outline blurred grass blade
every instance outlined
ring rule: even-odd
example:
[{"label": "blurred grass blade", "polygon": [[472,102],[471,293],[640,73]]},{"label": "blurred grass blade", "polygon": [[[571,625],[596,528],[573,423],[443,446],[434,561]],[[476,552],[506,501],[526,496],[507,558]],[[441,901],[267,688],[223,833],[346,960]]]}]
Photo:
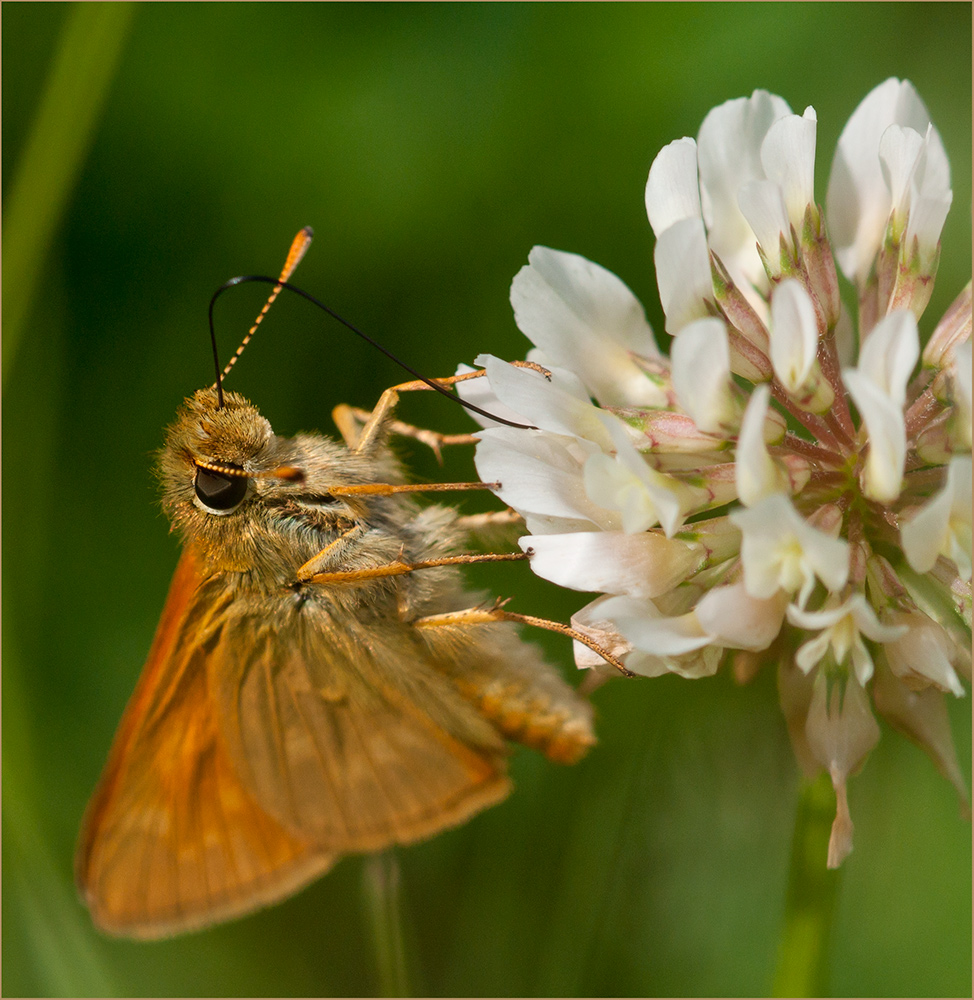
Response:
[{"label": "blurred grass blade", "polygon": [[128,32],[136,4],[126,2],[82,3],[68,5],[65,22],[33,127],[19,162],[4,211],[3,237],[4,295],[2,363],[4,384],[10,375],[31,302],[52,239],[89,146],[100,111]]},{"label": "blurred grass blade", "polygon": [[26,954],[17,954],[15,962],[4,962],[3,995],[23,995],[28,987],[37,988],[43,996],[118,996],[94,943],[94,935],[83,927],[84,912],[64,871],[70,869],[69,858],[59,867],[51,858],[48,833],[41,828],[35,803],[41,801],[37,779],[32,765],[32,729],[22,684],[21,662],[15,628],[5,606],[3,628],[4,646],[3,697],[3,790],[4,909],[11,904],[19,913],[16,921]]},{"label": "blurred grass blade", "polygon": [[[3,811],[6,893],[10,893],[14,904],[20,912],[21,931],[32,954],[20,974],[28,970],[37,978],[36,985],[43,996],[105,997],[121,995],[110,981],[100,957],[91,945],[93,935],[87,934],[81,924],[82,911],[73,893],[44,848],[36,826],[26,811],[14,804],[4,788]],[[14,990],[26,984],[13,982],[8,985]]]}]

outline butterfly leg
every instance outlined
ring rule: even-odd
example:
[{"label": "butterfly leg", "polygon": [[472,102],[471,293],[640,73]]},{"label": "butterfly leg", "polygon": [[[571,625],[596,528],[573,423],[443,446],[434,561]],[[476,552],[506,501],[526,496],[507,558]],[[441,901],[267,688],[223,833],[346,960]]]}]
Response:
[{"label": "butterfly leg", "polygon": [[399,559],[388,563],[351,570],[328,571],[328,566],[337,564],[347,551],[349,546],[357,541],[368,529],[363,525],[355,525],[343,533],[299,568],[294,576],[298,584],[347,584],[385,577],[403,575],[419,570],[444,566],[463,565],[484,562],[521,561],[529,558],[523,553],[486,553],[449,556],[412,563]]},{"label": "butterfly leg", "polygon": [[[432,450],[438,461],[442,464],[442,447],[452,445],[461,445],[476,444],[477,438],[470,434],[446,434],[409,424],[396,419],[388,420],[385,426],[390,433],[400,436],[414,439],[427,446]],[[372,414],[368,411],[345,404],[341,404],[333,410],[332,417],[347,445],[356,450],[363,429],[368,423]]]},{"label": "butterfly leg", "polygon": [[[506,737],[538,750],[556,763],[576,763],[596,742],[592,727],[592,707],[544,661],[538,648],[523,642],[508,622],[544,622],[504,612],[499,604],[491,608],[478,607],[418,619],[413,622],[430,648],[432,662],[449,677],[460,693]],[[564,634],[568,629],[555,623],[543,623]],[[476,628],[489,623],[490,629]]]},{"label": "butterfly leg", "polygon": [[347,532],[307,562],[298,570],[297,581],[303,584],[338,585],[362,582],[368,580],[408,574],[419,570],[445,566],[464,565],[484,562],[521,561],[528,557],[523,553],[486,553],[451,556],[411,563],[401,560],[359,569],[319,572],[319,567],[334,559],[337,552],[336,547],[360,529],[356,527]]},{"label": "butterfly leg", "polygon": [[[342,404],[333,411],[333,418],[349,448],[359,451],[366,451],[382,436],[391,412],[397,404],[399,392],[416,391],[432,391],[432,387],[425,381],[415,380],[394,386],[384,391],[373,411],[366,417],[364,427],[359,429],[360,411]],[[485,369],[473,371],[435,379],[438,384],[444,387],[486,376]],[[512,362],[513,366],[528,368],[536,371],[549,378],[551,374],[543,367],[533,362]],[[445,438],[457,437],[458,441],[440,440],[439,444],[454,443],[473,443],[476,439],[471,435],[449,435]],[[429,441],[410,432],[418,429],[400,423],[402,428],[410,428],[409,436],[415,436],[429,445]],[[421,434],[437,437],[436,432],[419,430]],[[435,452],[436,447],[430,444]]]},{"label": "butterfly leg", "polygon": [[636,676],[615,657],[586,634],[567,625],[551,620],[505,611],[503,607],[503,601],[498,601],[492,608],[476,607],[442,614],[426,616],[413,621],[413,625],[420,628],[432,628],[489,624],[499,622],[513,622],[540,628],[558,633],[586,645],[626,677]]},{"label": "butterfly leg", "polygon": [[[420,380],[416,380],[391,387],[383,392],[374,409],[370,413],[342,404],[334,409],[332,416],[348,448],[358,451],[368,451],[389,427],[392,412],[398,404],[399,393],[406,391],[432,391],[428,384]],[[448,386],[472,377],[481,377],[483,372],[479,371],[457,376],[452,376],[435,380],[441,385]],[[410,428],[408,424],[400,424],[404,428]],[[426,432],[432,435],[436,432]]]},{"label": "butterfly leg", "polygon": [[364,525],[357,524],[346,531],[298,568],[295,576],[296,582],[301,584],[313,581],[315,574],[338,561],[349,546],[367,530]]},{"label": "butterfly leg", "polygon": [[515,547],[517,538],[525,533],[525,523],[523,517],[511,508],[507,509],[457,516],[452,525],[460,531],[464,532],[469,542],[477,548],[488,551]]}]

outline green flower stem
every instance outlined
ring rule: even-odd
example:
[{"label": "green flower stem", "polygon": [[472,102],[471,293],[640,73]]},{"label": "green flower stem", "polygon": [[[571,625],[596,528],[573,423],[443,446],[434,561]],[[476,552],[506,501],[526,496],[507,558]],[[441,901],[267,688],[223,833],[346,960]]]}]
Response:
[{"label": "green flower stem", "polygon": [[379,984],[379,995],[385,997],[411,997],[406,961],[401,912],[399,864],[395,852],[391,849],[368,857],[364,861],[364,884],[366,904],[372,931],[375,960]]},{"label": "green flower stem", "polygon": [[829,952],[839,873],[826,867],[828,844],[835,811],[835,798],[828,776],[823,774],[813,781],[803,781],[797,808],[783,927],[772,993],[774,997],[808,997],[827,996],[829,985]]},{"label": "green flower stem", "polygon": [[127,2],[67,4],[65,21],[31,133],[20,158],[4,208],[3,237],[4,250],[3,380],[7,381],[49,246],[90,144],[103,102],[126,40],[135,5]]}]

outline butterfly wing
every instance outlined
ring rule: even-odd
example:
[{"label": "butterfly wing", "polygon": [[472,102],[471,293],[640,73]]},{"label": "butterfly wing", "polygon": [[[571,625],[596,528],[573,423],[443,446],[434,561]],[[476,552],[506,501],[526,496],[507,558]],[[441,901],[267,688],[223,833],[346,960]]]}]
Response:
[{"label": "butterfly wing", "polygon": [[220,713],[220,726],[239,774],[264,808],[285,825],[314,840],[322,849],[339,853],[376,850],[390,844],[412,842],[457,824],[509,794],[506,744],[496,728],[435,671],[413,626],[378,616],[369,621],[366,613],[344,616],[339,629],[320,605],[298,603],[291,594],[254,614],[238,606],[228,617],[225,633],[207,664]]},{"label": "butterfly wing", "polygon": [[101,782],[87,810],[76,860],[76,881],[97,926],[108,932],[148,938],[190,930],[233,917],[282,899],[328,869],[336,858],[308,838],[288,830],[266,812],[240,782],[219,733],[199,636],[212,609],[199,595],[200,574],[192,548],[184,548],[147,662],[118,730]]}]

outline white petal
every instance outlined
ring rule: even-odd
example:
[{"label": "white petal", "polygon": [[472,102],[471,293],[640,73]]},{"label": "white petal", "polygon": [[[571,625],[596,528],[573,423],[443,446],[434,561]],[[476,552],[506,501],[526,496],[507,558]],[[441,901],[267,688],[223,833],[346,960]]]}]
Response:
[{"label": "white petal", "polygon": [[[574,614],[571,619],[572,627],[586,634],[607,651],[620,660],[628,660],[633,648],[631,642],[619,634],[614,623],[606,618],[601,609],[611,598],[600,597]],[[576,665],[579,669],[602,668],[606,666],[605,660],[587,645],[573,639],[573,649]]]},{"label": "white petal", "polygon": [[788,621],[803,629],[810,630],[830,628],[841,623],[844,618],[851,617],[857,631],[861,631],[874,641],[885,642],[894,640],[902,636],[905,630],[902,626],[891,626],[880,623],[872,607],[861,592],[854,592],[840,604],[834,604],[817,611],[807,611],[790,604],[787,610]]},{"label": "white petal", "polygon": [[871,91],[853,113],[840,136],[832,166],[826,202],[829,231],[841,269],[847,277],[862,286],[868,278],[874,260],[881,246],[892,204],[890,193],[884,180],[879,153],[881,137],[891,124],[907,125],[924,136],[930,120],[928,112],[911,84],[890,78]]},{"label": "white petal", "polygon": [[774,122],[769,129],[761,148],[761,160],[766,176],[780,187],[790,222],[799,231],[807,206],[814,201],[814,165],[816,142],[816,116],[813,108],[808,107],[802,116],[789,115]]},{"label": "white petal", "polygon": [[550,382],[540,373],[531,369],[516,367],[491,356],[478,356],[478,363],[484,362],[491,387],[502,403],[540,429],[558,434],[572,435],[592,441],[601,446],[609,447],[610,441],[599,415],[601,411],[588,400],[587,392],[570,372],[553,370]]},{"label": "white petal", "polygon": [[518,326],[553,364],[570,369],[578,375],[589,391],[602,405],[664,406],[665,398],[632,359],[632,354],[654,358],[660,355],[640,302],[616,275],[578,255],[535,246],[529,256],[529,264],[520,270],[512,282],[511,299]]},{"label": "white petal", "polygon": [[852,612],[854,620],[859,631],[868,638],[879,643],[885,643],[897,640],[905,634],[907,627],[897,624],[885,624],[880,622],[873,607],[862,593],[854,593],[847,602]]},{"label": "white petal", "polygon": [[787,103],[777,96],[758,90],[749,97],[729,101],[713,109],[705,118],[697,137],[702,209],[711,247],[732,271],[738,270],[758,286],[765,287],[767,279],[755,246],[754,235],[739,208],[738,197],[741,188],[747,181],[765,179],[765,174],[761,159],[761,146],[772,124],[790,113]]},{"label": "white petal", "polygon": [[[636,450],[623,423],[612,415],[604,412],[603,419],[616,453],[614,463],[626,471],[631,478],[627,481],[614,469],[608,475],[618,477],[617,481],[623,488],[625,495],[618,497],[619,507],[614,503],[605,504],[610,508],[623,511],[623,529],[629,532],[642,531],[659,521],[668,537],[672,536],[683,521],[692,499],[687,489],[675,479],[650,467],[643,456]],[[607,481],[608,493],[599,479],[599,469],[606,469],[594,461],[600,457],[596,455],[588,460],[585,471],[586,485],[593,499],[601,503],[597,497],[610,498],[612,487]],[[646,507],[651,507],[654,513],[652,521],[636,528]]]},{"label": "white petal", "polygon": [[584,467],[584,481],[586,492],[594,503],[611,511],[620,511],[623,530],[630,534],[637,534],[662,523],[668,535],[674,534],[681,513],[679,499],[671,479],[649,467],[640,457],[641,468],[636,468],[616,457],[597,452],[588,458]]},{"label": "white petal", "polygon": [[921,256],[921,266],[930,269],[934,260],[945,221],[952,203],[952,191],[946,195],[921,195],[913,198],[905,238],[906,245],[911,247],[915,239],[919,245]]},{"label": "white petal", "polygon": [[848,369],[843,372],[843,379],[865,423],[868,435],[869,447],[864,473],[863,490],[869,498],[885,503],[894,501],[900,495],[906,454],[906,433],[902,409],[868,377],[858,370]]},{"label": "white petal", "polygon": [[858,682],[864,685],[873,674],[873,661],[862,639],[863,634],[876,642],[888,642],[901,638],[906,626],[881,624],[862,592],[855,592],[841,604],[828,606],[819,612],[808,612],[790,604],[786,613],[791,623],[805,629],[824,628],[819,636],[802,646],[796,654],[796,664],[807,673],[831,650],[835,661],[840,664],[851,664]]},{"label": "white petal", "polygon": [[478,474],[483,482],[501,482],[502,486],[496,493],[505,503],[524,514],[530,513],[583,521],[590,527],[619,527],[619,516],[598,506],[585,493],[581,461],[569,449],[567,439],[536,431],[524,431],[504,427],[484,431],[476,450],[475,461]]},{"label": "white petal", "polygon": [[[647,649],[632,648],[624,660],[626,668],[650,678],[672,672],[690,679],[714,675],[724,650],[708,644],[702,646],[682,633],[692,633],[695,629],[691,620],[673,626],[674,619],[664,617],[651,600],[626,597],[599,598],[584,610],[587,617],[595,620],[602,633],[596,636],[598,642],[605,636],[611,651],[624,648],[624,643],[631,643],[625,632],[631,628],[638,632],[645,627],[651,636],[657,634],[652,625],[653,621],[661,621],[660,630],[666,637],[664,644],[667,648],[693,646],[688,651],[674,654],[665,653],[649,638]],[[580,620],[577,614],[573,619],[573,624]]]},{"label": "white petal", "polygon": [[884,132],[880,139],[879,154],[884,178],[889,190],[893,211],[908,211],[909,207],[911,183],[924,142],[923,136],[914,129],[892,124]]},{"label": "white petal", "polygon": [[972,576],[972,460],[970,455],[953,456],[948,466],[947,487],[951,491],[952,500],[947,557],[957,565],[961,576],[969,581]]},{"label": "white petal", "polygon": [[921,161],[918,167],[922,169],[922,176],[917,178],[917,183],[923,193],[930,194],[937,192],[944,194],[949,193],[951,181],[949,161],[941,138],[938,131],[932,124],[928,124],[924,137],[924,148]]},{"label": "white petal", "polygon": [[598,453],[588,457],[584,467],[584,483],[586,494],[595,505],[620,513],[623,531],[634,534],[645,531],[659,523],[659,512],[640,478],[622,464],[609,455]]},{"label": "white petal", "polygon": [[955,562],[962,577],[971,579],[971,541],[972,463],[970,456],[954,456],[949,463],[946,485],[906,523],[901,528],[901,536],[904,552],[911,567],[918,572],[926,572],[932,569],[939,555],[943,555]]},{"label": "white petal", "polygon": [[763,498],[784,488],[783,478],[770,456],[765,441],[764,431],[770,397],[770,388],[762,383],[753,390],[742,420],[735,457],[735,477],[737,493],[742,503],[750,507]]},{"label": "white petal", "polygon": [[741,557],[744,569],[744,581],[749,593],[756,597],[770,598],[779,588],[791,594],[799,591],[798,604],[802,607],[810,594],[816,577],[822,580],[829,591],[836,592],[846,584],[849,567],[849,546],[845,540],[832,537],[809,524],[797,511],[787,497],[777,494],[769,496],[750,509],[731,512],[730,520],[742,530]]},{"label": "white petal", "polygon": [[952,201],[949,166],[943,145],[935,128],[931,124],[928,129],[912,180],[910,214],[906,235],[907,245],[911,245],[915,237],[918,241],[922,250],[926,249],[928,256],[935,252],[947,213]]},{"label": "white petal", "polygon": [[[561,517],[554,515],[533,513],[525,508],[518,511],[524,519],[526,532],[531,535],[558,534],[592,530],[596,525],[592,519],[577,517]],[[604,525],[612,523],[617,525],[620,521],[618,515],[613,512],[603,511],[601,515]]]},{"label": "white petal", "polygon": [[[618,609],[607,603],[603,609],[618,626],[620,632],[637,648],[657,656],[677,656],[697,650],[709,644],[711,640],[702,628],[692,612],[680,616],[670,617],[662,616],[655,610],[638,614],[621,613],[622,605]],[[652,608],[649,601],[641,603]],[[616,598],[618,602],[624,599]]]},{"label": "white petal", "polygon": [[[830,644],[830,637],[828,631],[824,631],[799,647],[795,655],[796,664],[806,676],[818,664],[828,651]],[[791,617],[790,609],[788,616],[790,621]]]},{"label": "white petal", "polygon": [[932,125],[928,125],[925,135],[914,129],[893,124],[884,133],[880,141],[880,154],[884,176],[890,189],[894,215],[901,220],[908,214],[909,222],[906,231],[907,246],[917,237],[922,249],[930,251],[936,247],[951,200],[949,165],[939,136]]},{"label": "white petal", "polygon": [[[536,349],[530,349],[526,358],[534,364],[539,364],[548,370],[548,377],[536,370],[513,365],[486,352],[477,355],[473,363],[486,371],[492,360],[496,366],[507,366],[538,381],[548,382],[582,402],[589,403],[589,394],[578,376],[572,371],[549,364],[545,364],[545,355]],[[487,376],[489,382],[489,372]]]},{"label": "white petal", "polygon": [[690,321],[707,316],[706,302],[713,299],[713,286],[706,234],[702,220],[693,218],[676,223],[658,236],[654,252],[654,259],[661,303],[666,317],[665,331],[674,335]]},{"label": "white petal", "polygon": [[672,142],[662,149],[653,161],[646,186],[645,197],[648,218],[657,238],[674,224],[685,219],[701,217],[701,212],[695,140],[688,138],[683,138]]},{"label": "white petal", "polygon": [[870,654],[861,637],[857,635],[851,649],[851,660],[855,676],[860,685],[865,686],[872,677],[874,670],[874,665]]},{"label": "white petal", "polygon": [[774,275],[780,273],[779,261],[781,236],[784,235],[788,244],[792,243],[790,235],[790,221],[780,185],[768,180],[753,180],[742,185],[738,200],[740,210],[768,259],[768,265]]},{"label": "white petal", "polygon": [[531,568],[537,575],[563,586],[582,591],[630,595],[636,597],[656,597],[670,590],[698,568],[706,556],[702,545],[668,539],[655,531],[629,535],[622,532],[580,532],[568,534],[552,534],[519,538],[520,547],[531,555]]},{"label": "white petal", "polygon": [[776,638],[780,630],[788,599],[784,593],[778,593],[766,599],[756,598],[747,593],[742,583],[713,588],[700,599],[693,612],[704,631],[718,644],[725,647],[751,650],[765,650]]},{"label": "white petal", "polygon": [[[485,376],[456,384],[457,393],[462,399],[500,417],[521,423],[531,423],[521,415],[514,412],[500,402]],[[498,422],[472,411],[468,411],[472,419],[485,428],[501,426]],[[462,364],[456,368],[456,374],[462,374],[478,370],[470,366]]]},{"label": "white petal", "polygon": [[918,572],[924,573],[932,569],[942,549],[946,546],[948,533],[951,504],[951,497],[948,491],[944,490],[939,492],[914,515],[911,520],[901,526],[901,535],[904,552],[910,565]]},{"label": "white petal", "polygon": [[808,293],[797,279],[787,279],[775,288],[771,303],[772,320],[770,334],[770,346],[772,365],[779,380],[791,394],[797,394],[810,374],[815,361],[818,347],[818,326],[814,307]]},{"label": "white petal", "polygon": [[694,321],[683,328],[671,346],[673,387],[680,405],[701,431],[718,434],[727,429],[736,416],[733,395],[731,390],[730,354],[726,327],[721,320],[713,317]]},{"label": "white petal", "polygon": [[949,691],[958,697],[963,696],[964,690],[949,660],[950,641],[943,628],[920,612],[895,614],[893,621],[908,626],[905,634],[898,639],[885,645],[886,660],[892,673],[916,690],[932,685],[942,691]]},{"label": "white petal", "polygon": [[968,339],[955,348],[951,369],[952,400],[956,408],[957,434],[959,443],[969,450],[971,446],[972,434],[972,373],[972,341]]},{"label": "white petal", "polygon": [[872,330],[861,347],[858,370],[867,377],[898,406],[902,407],[906,398],[906,388],[919,356],[919,338],[916,319],[910,309],[900,309],[884,317]]}]

